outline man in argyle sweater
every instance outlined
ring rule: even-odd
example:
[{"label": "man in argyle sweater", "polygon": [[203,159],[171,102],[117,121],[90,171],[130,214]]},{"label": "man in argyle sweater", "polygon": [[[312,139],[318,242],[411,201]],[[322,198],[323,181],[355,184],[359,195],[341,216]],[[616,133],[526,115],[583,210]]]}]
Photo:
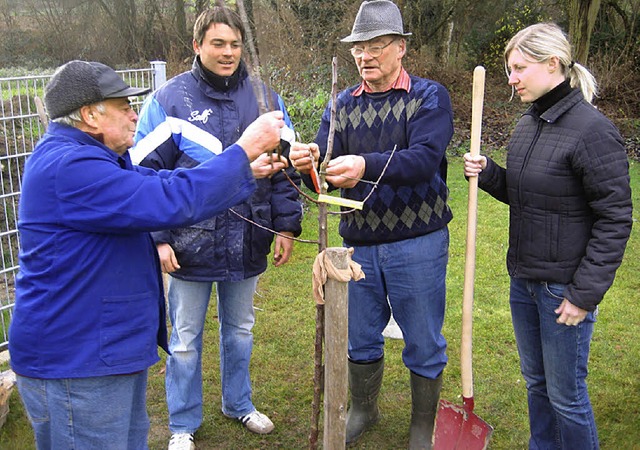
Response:
[{"label": "man in argyle sweater", "polygon": [[[347,443],[351,444],[379,420],[377,401],[383,374],[384,339],[382,333],[390,318],[391,310],[404,336],[403,362],[409,368],[412,393],[412,412],[409,449],[430,448],[441,385],[441,374],[447,362],[446,342],[441,332],[445,307],[445,282],[449,240],[447,224],[452,219],[446,182],[447,164],[445,152],[453,133],[452,108],[447,90],[436,82],[410,75],[403,68],[402,59],[406,52],[406,42],[400,13],[396,5],[387,0],[376,0],[362,3],[350,35],[341,41],[352,43],[351,51],[362,79],[361,83],[342,92],[337,96],[334,148],[325,173],[330,190],[340,188],[342,197],[364,202],[363,208],[342,215],[339,230],[345,245],[354,248],[353,260],[361,265],[367,278],[349,283],[349,381],[351,393],[351,406],[347,418]],[[325,110],[315,144],[294,144],[290,156],[294,167],[302,173],[306,184],[313,189],[308,173],[313,165],[325,157],[330,124],[330,105]]]}]

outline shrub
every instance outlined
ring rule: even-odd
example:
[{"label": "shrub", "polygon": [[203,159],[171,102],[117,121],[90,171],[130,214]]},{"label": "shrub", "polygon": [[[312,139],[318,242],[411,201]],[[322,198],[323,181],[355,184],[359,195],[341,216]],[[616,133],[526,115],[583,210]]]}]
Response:
[{"label": "shrub", "polygon": [[296,92],[292,93],[285,101],[289,113],[296,130],[300,134],[302,142],[308,142],[314,139],[320,124],[322,114],[330,99],[330,92],[319,87],[312,96],[304,93]]}]

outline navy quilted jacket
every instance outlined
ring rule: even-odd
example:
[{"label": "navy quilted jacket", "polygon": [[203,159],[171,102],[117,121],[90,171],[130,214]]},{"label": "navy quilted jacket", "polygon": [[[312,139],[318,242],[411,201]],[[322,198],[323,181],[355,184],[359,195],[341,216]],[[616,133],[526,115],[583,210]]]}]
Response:
[{"label": "navy quilted jacket", "polygon": [[534,105],[526,111],[517,125],[508,146],[507,169],[500,167],[489,158],[487,168],[480,174],[479,187],[510,206],[509,244],[507,263],[509,274],[513,277],[568,284],[564,296],[573,304],[589,311],[594,310],[612,283],[617,269],[621,262],[632,225],[632,208],[627,156],[619,132],[612,123],[584,99],[579,89],[573,89],[570,93],[539,116]]}]

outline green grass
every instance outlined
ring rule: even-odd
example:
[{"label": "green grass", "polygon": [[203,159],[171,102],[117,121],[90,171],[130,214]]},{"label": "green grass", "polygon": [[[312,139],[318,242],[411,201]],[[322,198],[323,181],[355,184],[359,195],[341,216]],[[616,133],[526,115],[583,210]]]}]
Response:
[{"label": "green grass", "polygon": [[[303,449],[308,445],[313,385],[315,306],[311,296],[311,269],[317,250],[316,245],[296,243],[294,255],[288,264],[278,269],[271,267],[261,279],[255,302],[258,307],[252,373],[255,403],[277,426],[269,436],[254,435],[221,415],[217,323],[213,307],[207,325],[204,363],[204,423],[196,435],[197,449]],[[474,317],[474,390],[477,414],[495,428],[490,449],[527,449],[528,432],[525,387],[520,373],[508,305],[508,278],[505,266],[508,212],[506,207],[480,191],[479,202]],[[638,377],[640,312],[637,274],[640,268],[640,237],[635,226],[624,260],[614,284],[601,305],[592,345],[589,385],[603,450],[640,449],[640,384]],[[444,331],[449,343],[449,364],[445,370],[442,397],[457,404],[461,403],[459,360],[460,326],[466,223],[467,184],[462,176],[461,158],[453,157],[450,162],[449,181],[454,219],[450,225],[451,235],[450,260],[448,271],[448,301]],[[401,360],[402,341],[388,340],[386,346],[386,367],[380,402],[383,417],[380,423],[364,436],[358,449],[399,449],[407,446],[410,405],[409,375]],[[161,362],[149,370],[148,408],[152,426],[149,441],[150,449],[165,449],[169,438]],[[11,413],[0,433],[0,448],[33,449],[31,432],[16,393],[11,398]],[[310,206],[305,218],[303,238],[316,239],[318,227],[315,206]],[[634,204],[639,204],[640,182],[640,164],[631,162]],[[336,216],[330,216],[330,246],[340,246]]]}]

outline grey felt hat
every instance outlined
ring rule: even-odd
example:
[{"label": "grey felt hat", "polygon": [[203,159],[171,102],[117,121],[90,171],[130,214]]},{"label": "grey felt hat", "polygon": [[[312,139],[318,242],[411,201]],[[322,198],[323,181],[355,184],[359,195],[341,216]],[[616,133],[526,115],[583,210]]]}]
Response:
[{"label": "grey felt hat", "polygon": [[138,88],[130,87],[112,68],[101,63],[73,60],[63,65],[57,69],[45,88],[44,102],[48,113],[52,120],[67,115],[83,106],[99,102],[111,98],[118,98],[142,95],[149,92],[151,88]]},{"label": "grey felt hat", "polygon": [[392,35],[409,36],[413,33],[405,33],[403,30],[403,23],[400,11],[396,4],[388,0],[374,0],[370,1],[365,1],[361,4],[353,25],[352,31],[350,35],[342,39],[341,42],[358,42],[367,41],[383,35]]}]

